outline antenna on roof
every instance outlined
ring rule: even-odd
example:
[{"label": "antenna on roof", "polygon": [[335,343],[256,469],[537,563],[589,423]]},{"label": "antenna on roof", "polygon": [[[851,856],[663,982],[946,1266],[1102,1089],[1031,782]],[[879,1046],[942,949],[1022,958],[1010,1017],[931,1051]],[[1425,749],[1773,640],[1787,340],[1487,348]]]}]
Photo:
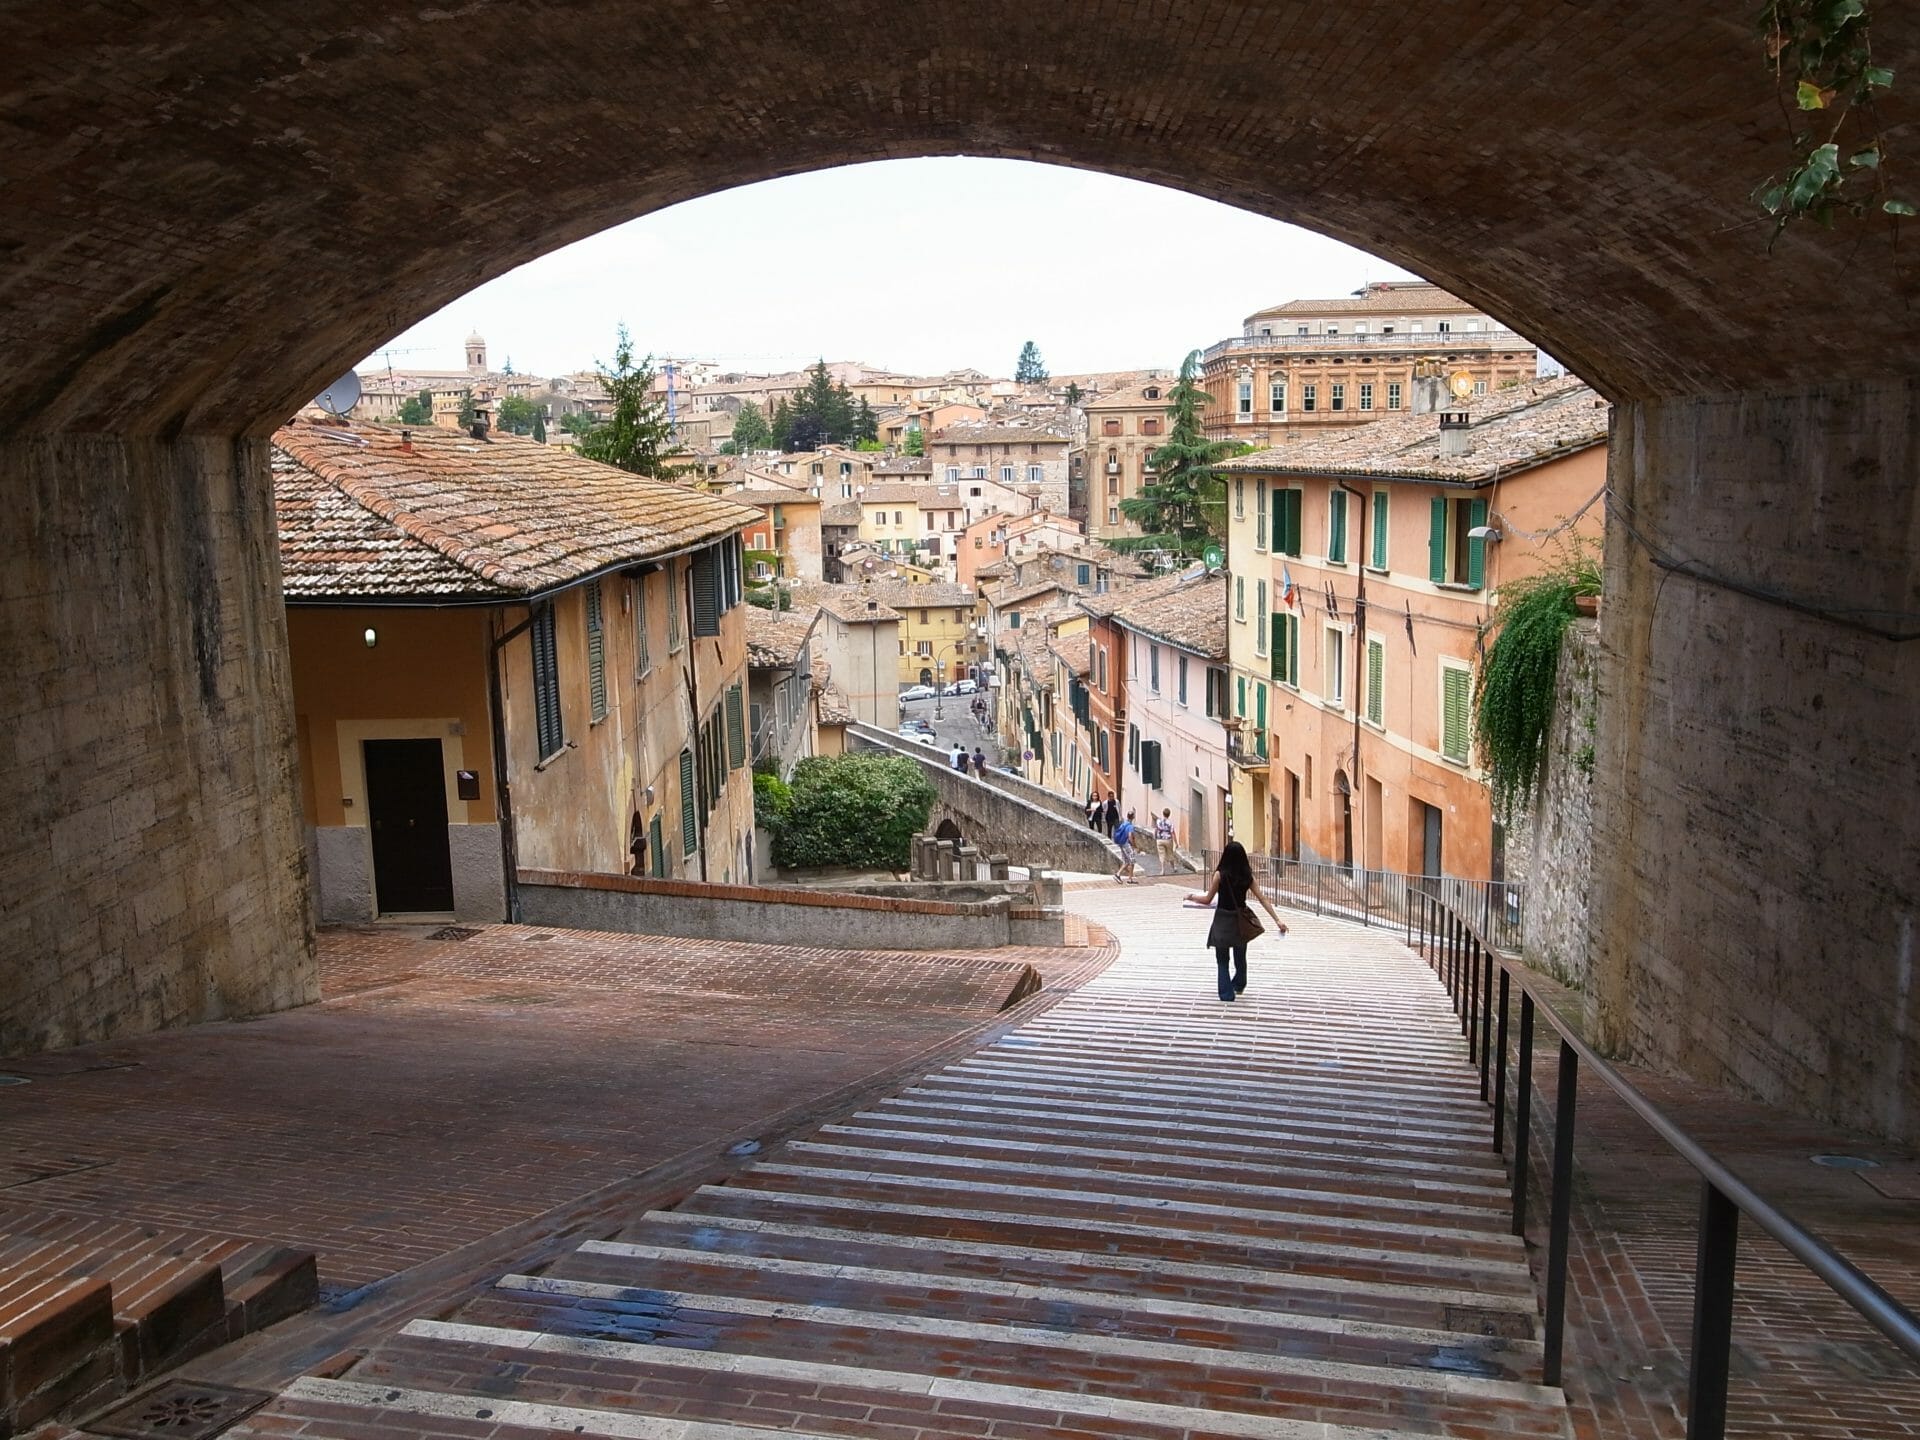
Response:
[{"label": "antenna on roof", "polygon": [[313,403],[319,408],[336,418],[344,418],[359,401],[362,395],[362,388],[359,376],[354,370],[348,370],[320,393]]}]

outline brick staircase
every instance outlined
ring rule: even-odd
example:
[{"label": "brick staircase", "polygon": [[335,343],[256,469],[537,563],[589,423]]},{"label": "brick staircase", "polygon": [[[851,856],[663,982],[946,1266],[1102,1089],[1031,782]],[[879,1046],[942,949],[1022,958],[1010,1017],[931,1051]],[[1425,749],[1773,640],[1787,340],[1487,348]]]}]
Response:
[{"label": "brick staircase", "polygon": [[24,1207],[0,1206],[0,1440],[53,1416],[93,1410],[175,1364],[308,1307],[317,1291],[314,1254],[266,1243]]},{"label": "brick staircase", "polygon": [[1569,1434],[1561,1391],[1540,1386],[1536,1295],[1520,1242],[1507,1232],[1505,1171],[1489,1150],[1487,1119],[1442,994],[1418,960],[1376,934],[1301,922],[1278,977],[1256,964],[1255,988],[1230,1005],[1212,998],[1211,963],[1173,948],[1165,894],[1104,898],[1097,918],[1129,938],[1115,968],[1044,1015],[882,1103],[780,1148],[727,1184],[707,1186],[534,1274],[509,1274],[444,1318],[413,1320],[345,1371],[300,1379],[231,1434],[238,1440],[573,1434],[636,1440],[761,1440],[771,1433],[864,1440],[968,1437],[1269,1437],[1273,1440],[1559,1437]]}]

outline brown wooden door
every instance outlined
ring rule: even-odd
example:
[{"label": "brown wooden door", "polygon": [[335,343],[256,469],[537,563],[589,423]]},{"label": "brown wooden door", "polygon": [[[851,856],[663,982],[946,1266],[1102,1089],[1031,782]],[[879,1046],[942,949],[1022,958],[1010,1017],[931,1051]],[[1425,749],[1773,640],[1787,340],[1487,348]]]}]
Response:
[{"label": "brown wooden door", "polygon": [[453,910],[447,803],[441,743],[438,739],[368,740],[363,743],[377,910],[381,913],[442,912]]}]

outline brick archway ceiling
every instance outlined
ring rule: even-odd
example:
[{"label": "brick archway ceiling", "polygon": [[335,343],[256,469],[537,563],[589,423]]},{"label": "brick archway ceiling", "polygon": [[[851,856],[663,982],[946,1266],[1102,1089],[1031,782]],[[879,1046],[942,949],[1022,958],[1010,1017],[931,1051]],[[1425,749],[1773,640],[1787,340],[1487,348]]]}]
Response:
[{"label": "brick archway ceiling", "polygon": [[[1756,46],[1749,3],[1341,0],[979,0],[965,8],[924,0],[648,0],[173,1],[139,8],[75,0],[6,6],[9,44],[0,65],[0,430],[262,431],[389,335],[504,270],[626,218],[724,187],[838,163],[941,153],[1053,160],[1164,183],[1326,231],[1479,300],[1620,399],[1914,371],[1920,343],[1907,312],[1920,233],[1896,256],[1882,234],[1790,235],[1770,257],[1746,194],[1778,161],[1781,118]],[[1289,279],[1194,235],[1103,234],[1093,214],[1066,228],[1040,218],[951,216],[1022,264],[1052,268],[1070,285],[1077,249],[1109,243],[1139,254],[1142,285],[1174,285],[1189,264],[1242,269],[1249,307],[1288,296]],[[1920,87],[1914,7],[1881,5],[1876,54]],[[1238,315],[1200,322],[1194,344],[1231,331]]]}]

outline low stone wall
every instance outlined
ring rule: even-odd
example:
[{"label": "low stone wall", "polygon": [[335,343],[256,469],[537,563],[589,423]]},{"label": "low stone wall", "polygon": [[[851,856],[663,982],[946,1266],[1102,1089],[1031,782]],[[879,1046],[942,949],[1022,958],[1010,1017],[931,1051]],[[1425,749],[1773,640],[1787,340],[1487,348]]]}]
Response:
[{"label": "low stone wall", "polygon": [[[716,885],[605,874],[521,869],[518,876],[522,924],[571,929],[842,949],[965,951],[997,948],[1012,943],[1009,899],[967,904],[759,886]],[[1017,943],[1058,943],[1023,939]]]},{"label": "low stone wall", "polygon": [[1560,654],[1554,715],[1540,787],[1524,824],[1515,827],[1510,853],[1524,857],[1525,909],[1521,948],[1528,963],[1567,984],[1584,989],[1590,972],[1591,939],[1588,908],[1592,884],[1592,806],[1599,661],[1599,622],[1580,619],[1569,628]]},{"label": "low stone wall", "polygon": [[1013,865],[1086,873],[1110,873],[1119,866],[1118,847],[1086,826],[1084,814],[1075,810],[1070,801],[1005,772],[991,768],[985,781],[952,769],[943,756],[925,747],[860,723],[846,728],[853,747],[905,756],[920,764],[940,796],[927,825],[931,832],[943,818],[954,818],[968,843],[984,854],[1005,854]]}]

